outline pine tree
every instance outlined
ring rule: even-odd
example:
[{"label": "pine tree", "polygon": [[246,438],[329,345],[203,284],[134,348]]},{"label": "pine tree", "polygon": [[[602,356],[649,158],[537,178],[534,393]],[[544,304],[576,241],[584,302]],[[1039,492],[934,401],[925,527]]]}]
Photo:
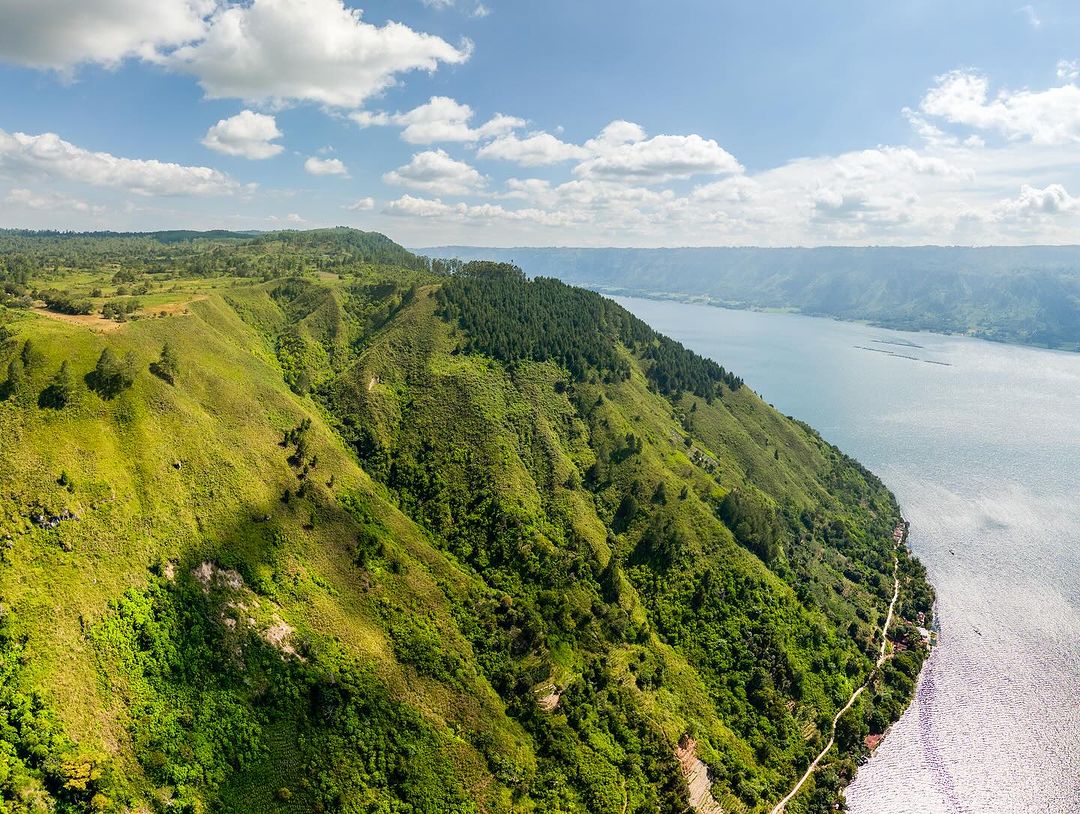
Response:
[{"label": "pine tree", "polygon": [[106,399],[111,399],[117,395],[123,390],[131,387],[134,381],[135,369],[135,356],[130,352],[122,359],[113,351],[109,348],[105,348],[99,357],[96,367],[88,377],[88,382],[93,390]]},{"label": "pine tree", "polygon": [[159,359],[150,365],[150,372],[173,386],[180,374],[180,367],[179,358],[170,343],[166,342],[163,347]]},{"label": "pine tree", "polygon": [[68,362],[64,361],[57,373],[39,396],[39,407],[48,408],[58,410],[63,409],[71,400],[74,390],[74,380],[71,374]]},{"label": "pine tree", "polygon": [[0,388],[0,400],[5,400],[16,394],[21,387],[24,379],[23,367],[20,358],[16,357],[10,361],[7,370],[7,377],[4,383]]}]

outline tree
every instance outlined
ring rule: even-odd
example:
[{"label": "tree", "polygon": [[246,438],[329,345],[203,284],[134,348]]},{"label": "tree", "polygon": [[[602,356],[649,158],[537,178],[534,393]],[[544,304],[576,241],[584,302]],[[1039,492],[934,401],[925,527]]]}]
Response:
[{"label": "tree", "polygon": [[34,367],[40,356],[36,348],[29,338],[24,343],[22,347],[20,356],[24,370],[28,371]]},{"label": "tree", "polygon": [[57,373],[39,396],[39,406],[43,408],[49,408],[57,410],[63,409],[71,400],[74,390],[74,381],[67,361],[64,361]]},{"label": "tree", "polygon": [[157,361],[152,363],[149,368],[151,373],[172,385],[175,385],[176,380],[179,376],[180,370],[179,358],[170,344],[166,342],[162,349],[160,357]]},{"label": "tree", "polygon": [[111,348],[105,348],[100,355],[95,369],[88,374],[86,378],[88,386],[104,398],[111,399],[133,384],[135,372],[135,356],[129,352],[122,360]]},{"label": "tree", "polygon": [[10,361],[7,370],[7,377],[4,383],[0,388],[0,400],[6,400],[14,395],[20,388],[24,378],[23,367],[20,358],[16,357]]}]

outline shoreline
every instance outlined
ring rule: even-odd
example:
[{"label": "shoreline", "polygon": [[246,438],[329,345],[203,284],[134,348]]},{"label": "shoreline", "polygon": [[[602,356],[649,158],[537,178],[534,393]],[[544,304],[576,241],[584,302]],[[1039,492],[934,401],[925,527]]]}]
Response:
[{"label": "shoreline", "polygon": [[[844,706],[837,711],[832,720],[829,740],[812,761],[789,792],[770,810],[770,814],[784,814],[786,807],[802,790],[835,745],[837,727],[840,719],[851,709],[862,694],[868,690],[884,664],[898,652],[895,647],[890,650],[889,631],[895,619],[895,609],[900,596],[900,552],[902,548],[910,552],[907,543],[911,524],[901,516],[894,530],[893,567],[894,590],[882,628],[879,655],[863,682],[855,689]],[[879,738],[873,747],[868,747],[871,755],[885,741],[896,722],[906,715],[918,697],[927,665],[935,649],[936,633],[936,614],[934,612],[928,637],[924,637],[928,652],[922,662],[912,693],[899,717],[894,721],[878,736],[867,736]],[[846,798],[846,790],[855,780],[859,769],[840,793],[842,798]]]},{"label": "shoreline", "polygon": [[692,305],[699,305],[726,310],[765,314],[783,314],[800,316],[911,334],[927,334],[953,338],[964,338],[1001,345],[1076,355],[1080,353],[1080,342],[1074,347],[1054,347],[1012,339],[1000,339],[980,334],[927,327],[917,327],[865,319],[845,318],[830,314],[812,312],[793,306],[757,306],[721,300],[706,294],[694,294],[686,292],[653,292],[582,282],[568,283],[594,291],[608,297],[624,297]]}]

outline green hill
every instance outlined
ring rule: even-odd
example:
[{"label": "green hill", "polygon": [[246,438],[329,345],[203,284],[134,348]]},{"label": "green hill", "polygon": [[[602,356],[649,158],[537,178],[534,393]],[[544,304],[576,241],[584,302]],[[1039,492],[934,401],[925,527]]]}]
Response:
[{"label": "green hill", "polygon": [[[896,502],[879,480],[801,423],[779,415],[730,372],[658,334],[600,295],[491,264],[466,265],[450,275],[376,234],[332,231],[160,240],[152,236],[3,234],[0,387],[0,796],[5,811],[683,812],[692,804],[685,776],[699,758],[709,767],[713,796],[726,811],[768,811],[828,740],[832,716],[873,669],[892,586]],[[864,736],[883,731],[908,703],[925,652],[911,624],[933,601],[922,567],[900,546],[900,615],[889,632],[897,650],[838,729],[839,745],[789,811],[829,811],[866,750]]]}]

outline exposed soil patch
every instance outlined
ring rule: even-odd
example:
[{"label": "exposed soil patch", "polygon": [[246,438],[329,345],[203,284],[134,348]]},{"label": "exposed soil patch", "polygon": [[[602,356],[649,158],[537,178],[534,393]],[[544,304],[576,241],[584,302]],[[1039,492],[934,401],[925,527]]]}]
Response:
[{"label": "exposed soil patch", "polygon": [[547,712],[553,712],[558,706],[561,697],[561,693],[555,685],[551,684],[539,688],[537,692],[537,703],[540,708]]},{"label": "exposed soil patch", "polygon": [[99,333],[110,333],[119,329],[122,324],[95,314],[89,315],[72,315],[55,312],[44,308],[35,307],[30,309],[34,313],[58,321],[87,328]]},{"label": "exposed soil patch", "polygon": [[[30,309],[33,313],[58,321],[87,328],[98,333],[110,333],[116,331],[128,323],[105,318],[99,314],[81,315],[72,315],[55,312],[43,307],[34,307]],[[195,302],[207,300],[209,295],[196,295],[190,299],[153,306],[139,310],[132,316],[147,318],[160,315],[174,316],[187,313],[190,305]]]},{"label": "exposed soil patch", "polygon": [[286,655],[297,656],[297,652],[290,640],[295,630],[276,615],[274,624],[264,631],[263,635],[266,641]]},{"label": "exposed soil patch", "polygon": [[242,576],[235,570],[221,568],[208,561],[203,561],[192,572],[193,577],[203,586],[204,591],[209,591],[212,586],[227,587],[233,590],[239,590],[245,585]]},{"label": "exposed soil patch", "polygon": [[675,753],[678,760],[689,791],[690,805],[697,814],[724,814],[723,809],[713,796],[711,790],[712,784],[706,764],[696,756],[696,741],[685,734],[680,740]]}]

